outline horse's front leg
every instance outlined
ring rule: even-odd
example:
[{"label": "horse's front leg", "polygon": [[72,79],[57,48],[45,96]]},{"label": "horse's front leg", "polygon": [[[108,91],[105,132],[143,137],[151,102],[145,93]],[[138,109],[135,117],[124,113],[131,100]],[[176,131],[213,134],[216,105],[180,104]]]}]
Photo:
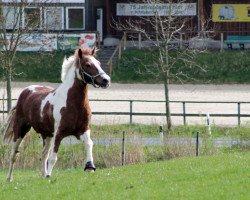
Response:
[{"label": "horse's front leg", "polygon": [[87,153],[85,169],[83,170],[90,172],[94,172],[96,170],[93,160],[92,150],[93,148],[93,142],[90,137],[90,130],[87,130],[84,134],[80,136],[80,140],[85,142],[86,153]]},{"label": "horse's front leg", "polygon": [[54,166],[56,163],[57,159],[57,155],[58,151],[61,141],[63,138],[59,132],[52,141],[51,147],[48,159],[47,166],[47,170],[46,177],[50,177]]}]

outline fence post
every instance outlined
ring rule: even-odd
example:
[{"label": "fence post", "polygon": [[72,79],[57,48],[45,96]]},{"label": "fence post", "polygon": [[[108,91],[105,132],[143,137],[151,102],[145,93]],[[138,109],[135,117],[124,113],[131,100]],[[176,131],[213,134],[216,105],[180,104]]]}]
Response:
[{"label": "fence post", "polygon": [[142,46],[141,42],[142,40],[141,36],[141,32],[139,32],[138,35],[138,42],[139,48],[140,50]]},{"label": "fence post", "polygon": [[206,113],[207,123],[208,130],[208,134],[211,135],[211,127],[210,118],[210,114],[208,113]]},{"label": "fence post", "polygon": [[123,50],[126,50],[127,42],[127,34],[128,33],[124,32],[124,45]]},{"label": "fence post", "polygon": [[220,51],[223,51],[224,43],[224,34],[222,32],[220,38],[221,36],[220,40],[221,38],[220,43]]},{"label": "fence post", "polygon": [[241,123],[240,114],[241,116],[240,109],[240,102],[236,103],[238,104],[238,125],[239,127]]},{"label": "fence post", "polygon": [[182,102],[183,106],[183,122],[185,126],[186,124],[186,105],[185,107],[186,102]]},{"label": "fence post", "polygon": [[119,44],[118,59],[120,60],[121,58],[121,44]]},{"label": "fence post", "polygon": [[108,65],[110,66],[108,66],[109,68],[109,73],[111,76],[112,73],[113,68],[112,70],[113,67],[112,64],[112,59],[111,59]]},{"label": "fence post", "polygon": [[159,131],[160,140],[163,144],[163,139],[164,135],[163,130],[163,124],[160,124]]},{"label": "fence post", "polygon": [[134,101],[130,100],[130,124],[132,124],[132,118],[133,106],[133,102]]},{"label": "fence post", "polygon": [[180,41],[179,48],[182,49],[183,49],[183,36],[181,32],[180,35]]},{"label": "fence post", "polygon": [[125,131],[123,131],[122,145],[122,165],[125,165]]},{"label": "fence post", "polygon": [[199,154],[199,132],[197,132],[196,139],[196,155],[198,158]]},{"label": "fence post", "polygon": [[3,93],[2,102],[2,109],[3,113],[2,111],[2,117],[3,119],[2,119],[4,123],[4,116],[5,111],[4,113],[5,109],[5,102],[4,95]]}]

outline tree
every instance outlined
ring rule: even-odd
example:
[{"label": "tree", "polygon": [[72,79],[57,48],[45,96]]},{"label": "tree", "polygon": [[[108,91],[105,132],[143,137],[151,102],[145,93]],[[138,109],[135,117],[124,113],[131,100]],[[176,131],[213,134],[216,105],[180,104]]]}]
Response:
[{"label": "tree", "polygon": [[[145,70],[141,71],[141,73],[148,73],[155,76],[155,78],[163,82],[165,90],[165,100],[166,120],[168,129],[171,129],[172,124],[171,117],[171,113],[169,99],[169,84],[171,79],[177,79],[182,82],[184,79],[193,77],[187,77],[187,74],[178,66],[182,65],[186,67],[186,69],[192,70],[195,68],[203,69],[192,61],[197,51],[186,48],[181,48],[175,43],[179,43],[184,32],[186,20],[184,17],[180,17],[182,12],[193,12],[187,5],[181,4],[186,1],[179,1],[169,0],[165,1],[159,0],[143,0],[138,2],[145,4],[145,11],[143,14],[149,16],[139,16],[135,19],[129,19],[124,22],[115,22],[116,29],[123,31],[135,31],[141,34],[154,45],[154,49],[153,50],[158,52],[157,57],[153,59],[154,63],[149,65],[144,63]],[[150,25],[149,29],[145,24]],[[190,4],[192,7],[194,4]]]},{"label": "tree", "polygon": [[16,55],[19,45],[26,42],[30,35],[40,29],[40,31],[46,31],[46,27],[40,27],[41,23],[39,6],[41,6],[50,1],[46,0],[38,1],[39,5],[37,8],[29,7],[31,0],[12,0],[6,1],[0,0],[0,39],[1,43],[0,56],[1,66],[4,70],[4,78],[6,82],[7,100],[7,110],[9,111],[12,106],[12,91],[11,82],[15,71],[14,66],[14,60],[16,59]]},{"label": "tree", "polygon": [[[2,1],[1,0],[0,19],[0,28],[1,34],[2,48],[0,54],[1,62],[5,72],[4,76],[6,80],[7,84],[6,88],[7,92],[7,104],[8,112],[11,108],[11,102],[12,98],[11,93],[11,83],[13,67],[13,61],[15,57],[17,45],[19,42],[22,33],[21,24],[22,14],[23,16],[22,8],[23,4],[18,4],[14,1],[11,7],[4,7],[4,5]],[[9,34],[7,31],[8,28],[12,28],[13,32]],[[7,21],[11,18],[13,19],[9,22]]]}]

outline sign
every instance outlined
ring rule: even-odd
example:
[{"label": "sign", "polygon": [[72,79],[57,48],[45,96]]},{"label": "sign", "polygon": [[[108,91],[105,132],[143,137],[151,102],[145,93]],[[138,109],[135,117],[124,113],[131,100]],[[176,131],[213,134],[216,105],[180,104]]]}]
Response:
[{"label": "sign", "polygon": [[183,3],[163,4],[149,4],[143,3],[145,4],[129,3],[131,4],[125,3],[117,3],[116,8],[116,12],[117,16],[155,16],[155,14],[159,15],[160,16],[168,16],[171,11],[171,16],[196,16],[196,3]]},{"label": "sign", "polygon": [[78,47],[84,47],[89,46],[87,47],[92,47],[95,45],[96,39],[96,34],[91,33],[88,33],[84,34],[59,34],[58,37],[58,49],[62,50],[69,49],[75,49]]},{"label": "sign", "polygon": [[[49,51],[60,50],[73,49],[85,47],[87,46],[92,47],[95,45],[96,41],[96,35],[95,33],[73,34],[42,34],[36,33],[34,34],[26,34],[22,35],[17,46],[17,51]],[[10,40],[12,36],[11,34],[8,34],[7,37],[8,48],[12,48],[14,49],[16,45],[15,43],[11,44],[10,45]],[[0,51],[5,49],[4,41],[1,36],[2,41],[0,44]],[[15,38],[13,38],[13,41],[15,41]],[[12,47],[9,46],[12,45]]]},{"label": "sign", "polygon": [[250,22],[250,4],[213,4],[212,9],[213,16],[212,14],[213,23],[214,22]]}]

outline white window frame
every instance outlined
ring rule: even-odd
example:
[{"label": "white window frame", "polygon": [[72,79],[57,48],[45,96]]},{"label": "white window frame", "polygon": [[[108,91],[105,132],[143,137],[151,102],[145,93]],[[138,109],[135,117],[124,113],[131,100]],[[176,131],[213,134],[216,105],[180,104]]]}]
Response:
[{"label": "white window frame", "polygon": [[[66,7],[66,29],[69,30],[85,30],[85,7],[79,7],[73,6],[75,7]],[[83,28],[69,28],[69,20],[68,13],[69,9],[82,9],[83,11]]]},{"label": "white window frame", "polygon": [[26,16],[25,10],[26,8],[28,9],[32,8],[30,9],[39,9],[40,11],[40,24],[38,28],[37,26],[37,29],[41,29],[42,27],[42,8],[40,7],[41,8],[37,7],[26,7],[24,8],[23,9],[23,15],[22,24],[23,28],[26,28],[25,18]]},{"label": "white window frame", "polygon": [[[61,10],[61,21],[62,25],[61,23],[62,27],[61,25],[61,30],[65,30],[64,29],[64,23],[65,23],[64,19],[65,21],[64,16],[64,8],[63,7],[45,7],[44,10],[44,26],[50,30],[52,30],[47,27],[47,15],[46,17],[47,13],[47,9],[50,8],[54,8],[59,9],[60,8]],[[60,30],[60,29],[54,29],[56,30]]]}]

